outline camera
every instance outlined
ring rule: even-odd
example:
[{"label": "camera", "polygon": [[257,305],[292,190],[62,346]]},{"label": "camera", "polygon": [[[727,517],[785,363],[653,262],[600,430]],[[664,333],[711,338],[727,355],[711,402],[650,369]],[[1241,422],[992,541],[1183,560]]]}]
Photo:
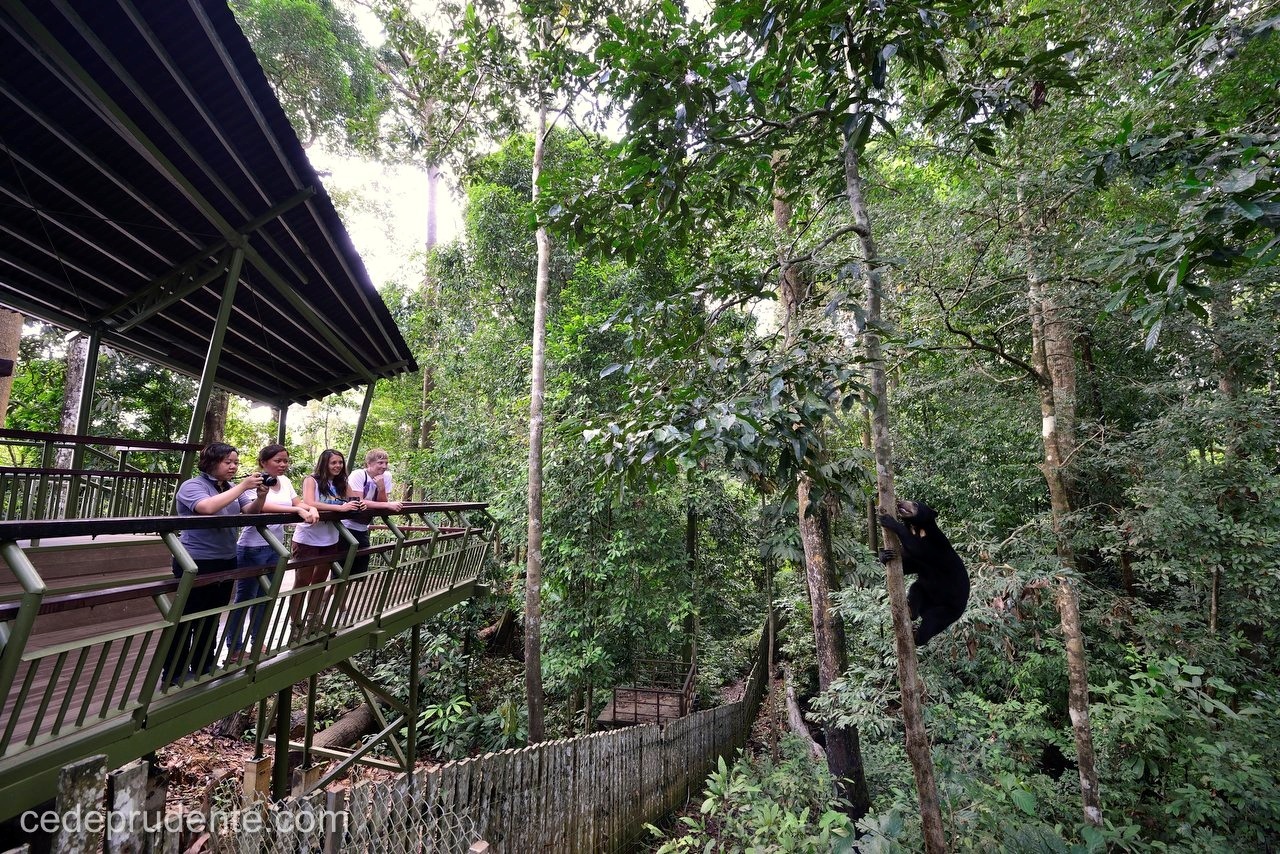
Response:
[{"label": "camera", "polygon": [[278,477],[260,471],[263,485],[269,487],[274,486],[278,481]]}]

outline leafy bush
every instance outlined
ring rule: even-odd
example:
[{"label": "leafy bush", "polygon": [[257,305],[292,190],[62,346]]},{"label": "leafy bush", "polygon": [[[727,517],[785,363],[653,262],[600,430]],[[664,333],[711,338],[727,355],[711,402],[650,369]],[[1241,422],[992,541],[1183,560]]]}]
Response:
[{"label": "leafy bush", "polygon": [[1114,681],[1098,689],[1105,701],[1094,708],[1093,720],[1102,776],[1112,784],[1104,790],[1110,807],[1129,816],[1147,838],[1185,845],[1192,850],[1263,850],[1280,840],[1280,730],[1273,713],[1280,695],[1276,690],[1243,698],[1221,678],[1206,675],[1205,669],[1175,657],[1147,658],[1131,652],[1132,671],[1124,681]]},{"label": "leafy bush", "polygon": [[682,835],[668,837],[652,824],[649,829],[662,840],[656,849],[659,854],[683,854],[687,852],[721,850],[756,852],[811,852],[815,854],[852,849],[852,824],[838,808],[832,778],[825,767],[814,764],[800,738],[790,734],[781,739],[781,761],[776,765],[767,757],[742,756],[730,767],[721,757],[716,770],[709,775],[699,816],[681,816],[676,832]]}]

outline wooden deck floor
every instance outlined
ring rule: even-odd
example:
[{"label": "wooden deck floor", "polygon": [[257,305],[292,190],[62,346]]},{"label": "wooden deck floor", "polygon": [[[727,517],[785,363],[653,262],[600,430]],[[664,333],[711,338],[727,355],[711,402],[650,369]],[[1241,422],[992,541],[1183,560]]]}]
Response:
[{"label": "wooden deck floor", "polygon": [[[38,615],[10,694],[0,699],[0,732],[11,751],[42,737],[53,736],[64,729],[128,713],[152,662],[164,621],[153,597],[143,595],[112,603]],[[122,585],[171,578],[169,551],[155,536],[106,535],[96,538],[81,537],[49,540],[25,552],[48,586],[47,597],[110,585]],[[18,600],[22,590],[0,562],[0,602]],[[216,677],[225,663],[224,633],[227,618],[224,614],[219,625]],[[79,643],[98,637],[111,638],[103,644],[77,648]],[[46,650],[67,649],[66,656],[47,656]],[[285,574],[284,588],[292,588],[293,570]],[[272,635],[280,643],[287,639],[287,629]]]},{"label": "wooden deck floor", "polygon": [[609,728],[628,726],[639,724],[664,724],[680,718],[680,696],[676,693],[651,688],[615,688],[613,698],[596,720],[599,726]]}]

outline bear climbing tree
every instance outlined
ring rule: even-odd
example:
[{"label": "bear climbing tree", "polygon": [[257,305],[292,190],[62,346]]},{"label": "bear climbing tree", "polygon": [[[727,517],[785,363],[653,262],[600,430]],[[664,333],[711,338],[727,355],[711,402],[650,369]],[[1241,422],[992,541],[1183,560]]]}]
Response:
[{"label": "bear climbing tree", "polygon": [[[967,604],[970,590],[969,576],[963,562],[937,524],[937,511],[923,502],[897,500],[899,519],[887,514],[880,516],[880,524],[896,533],[902,546],[902,570],[904,574],[917,576],[907,593],[911,620],[920,619],[921,623],[914,633],[915,644],[920,647],[960,618]],[[896,555],[888,548],[881,550],[881,561],[887,563]]]},{"label": "bear climbing tree", "polygon": [[[865,265],[866,296],[865,319],[862,330],[869,376],[869,402],[872,416],[872,439],[877,476],[877,497],[881,515],[892,515],[891,510],[896,508],[892,469],[892,445],[889,432],[887,387],[880,339],[882,282],[879,270],[880,263],[873,238],[859,171],[857,148],[850,142],[845,145],[844,163],[847,195]],[[926,854],[940,854],[947,850],[928,736],[925,730],[921,697],[923,690],[918,674],[918,664],[900,557],[895,555],[886,565],[886,580],[893,619],[906,746],[916,785]],[[884,546],[896,553],[900,548],[898,537],[892,529],[886,528]]]}]

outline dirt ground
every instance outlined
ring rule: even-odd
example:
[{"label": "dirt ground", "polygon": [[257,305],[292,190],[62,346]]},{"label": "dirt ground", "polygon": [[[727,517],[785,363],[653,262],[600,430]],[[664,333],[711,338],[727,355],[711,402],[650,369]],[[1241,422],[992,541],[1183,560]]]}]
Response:
[{"label": "dirt ground", "polygon": [[[215,724],[184,737],[157,751],[158,763],[165,769],[168,785],[165,808],[169,811],[200,810],[215,786],[238,785],[243,778],[244,764],[254,756],[254,741],[217,735]],[[357,765],[346,777],[331,784],[329,789],[346,789],[363,780],[386,781],[399,777],[399,773]],[[427,770],[437,767],[437,763],[420,761],[416,767]]]}]

